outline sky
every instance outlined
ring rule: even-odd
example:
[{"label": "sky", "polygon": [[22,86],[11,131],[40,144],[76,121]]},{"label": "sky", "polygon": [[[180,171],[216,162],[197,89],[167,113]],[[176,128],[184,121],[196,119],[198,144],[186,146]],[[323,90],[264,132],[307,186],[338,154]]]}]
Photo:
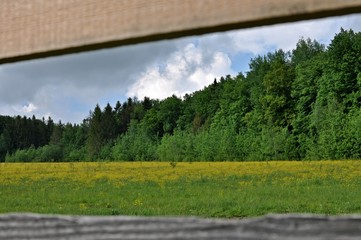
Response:
[{"label": "sky", "polygon": [[235,76],[240,72],[246,73],[251,58],[281,49],[288,51],[294,49],[298,41],[301,37],[314,39],[321,43],[328,45],[340,28],[352,29],[356,32],[361,31],[361,14],[353,14],[344,16],[282,24],[188,37],[172,40],[167,40],[82,53],[9,64],[0,65],[0,115],[6,115],[13,116],[17,115],[41,118],[49,116],[57,122],[60,120],[64,123],[81,123],[83,119],[89,116],[89,112],[98,104],[103,108],[109,102],[113,107],[117,101],[123,102],[129,97],[136,97],[141,100],[146,96],[152,98],[163,99],[174,94],[179,97],[203,88],[222,76],[228,75]]}]

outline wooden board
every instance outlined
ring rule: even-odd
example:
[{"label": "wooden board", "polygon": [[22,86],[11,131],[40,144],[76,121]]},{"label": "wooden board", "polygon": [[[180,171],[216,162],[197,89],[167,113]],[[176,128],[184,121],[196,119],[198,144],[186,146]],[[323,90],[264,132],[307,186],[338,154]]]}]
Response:
[{"label": "wooden board", "polygon": [[8,215],[0,215],[0,240],[14,239],[21,240],[49,239],[53,240],[60,239],[94,240],[127,239],[156,239],[160,240],[171,239],[193,239],[197,240],[208,239],[287,240],[318,240],[322,239],[333,240],[339,239],[348,240],[361,240],[361,216],[332,217],[308,215],[271,215],[259,218],[238,220],[216,219],[183,218],[127,217],[122,216],[112,217],[99,217],[53,216],[29,214],[10,214]]},{"label": "wooden board", "polygon": [[361,0],[0,0],[0,63],[6,63],[37,58],[118,46],[143,42],[212,32],[307,19],[361,12]]}]

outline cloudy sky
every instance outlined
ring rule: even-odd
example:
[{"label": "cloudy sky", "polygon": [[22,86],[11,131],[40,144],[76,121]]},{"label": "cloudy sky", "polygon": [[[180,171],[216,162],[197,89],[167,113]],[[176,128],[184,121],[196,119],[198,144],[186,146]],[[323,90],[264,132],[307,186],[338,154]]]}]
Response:
[{"label": "cloudy sky", "polygon": [[38,118],[50,116],[56,121],[79,123],[89,115],[89,111],[93,109],[98,102],[102,108],[109,102],[113,107],[117,100],[124,101],[129,97],[137,96],[140,100],[145,96],[162,99],[174,94],[180,96],[202,88],[211,83],[214,79],[229,74],[233,76],[240,72],[246,73],[248,69],[248,64],[251,58],[277,49],[292,50],[295,46],[300,37],[311,38],[327,45],[341,27],[361,32],[361,13],[347,16],[329,18],[241,30],[183,38],[174,40],[162,41],[71,55],[11,64],[0,65],[0,115],[23,115],[30,116],[34,115]]}]

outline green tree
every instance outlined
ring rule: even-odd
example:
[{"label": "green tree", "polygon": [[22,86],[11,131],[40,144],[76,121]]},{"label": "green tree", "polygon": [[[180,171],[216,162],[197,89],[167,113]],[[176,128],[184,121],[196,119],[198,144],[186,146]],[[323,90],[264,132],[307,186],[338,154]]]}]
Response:
[{"label": "green tree", "polygon": [[108,103],[104,109],[100,119],[100,136],[102,144],[104,144],[116,138],[117,136],[117,126],[115,114],[110,104]]},{"label": "green tree", "polygon": [[300,160],[306,156],[307,149],[307,145],[306,141],[309,141],[316,136],[312,132],[314,128],[311,125],[311,118],[319,92],[321,78],[323,77],[324,72],[325,58],[324,54],[320,53],[312,58],[297,65],[296,70],[296,76],[295,80],[292,85],[291,95],[295,102],[294,119],[292,123],[293,128],[293,132],[297,140],[297,146]]},{"label": "green tree", "polygon": [[96,105],[94,112],[91,113],[91,115],[89,123],[89,129],[87,141],[87,151],[90,158],[97,158],[101,148],[102,148],[104,142],[103,142],[101,125],[102,117],[102,112],[99,106],[100,105]]},{"label": "green tree", "polygon": [[325,51],[325,46],[315,40],[312,41],[310,38],[305,39],[301,38],[298,42],[295,49],[292,52],[291,60],[292,64],[296,66],[302,63],[307,62],[314,57]]},{"label": "green tree", "polygon": [[166,133],[171,134],[173,134],[174,131],[177,126],[177,122],[181,113],[182,109],[181,108],[182,104],[181,103],[181,99],[180,99],[174,95],[172,96],[167,98],[160,103],[159,108],[158,115],[158,119],[161,123],[162,125],[163,131],[160,136],[161,136]]},{"label": "green tree", "polygon": [[[329,99],[335,99],[339,102],[343,102],[347,108],[344,110],[350,110],[356,103],[356,107],[360,107],[361,96],[359,95],[360,89],[360,84],[358,80],[361,70],[361,59],[360,55],[361,49],[361,33],[355,33],[351,30],[348,31],[341,29],[341,32],[335,36],[328,48],[327,55],[327,60],[328,60],[325,74],[322,85],[321,93]],[[357,99],[349,98],[352,96]]]},{"label": "green tree", "polygon": [[270,68],[263,78],[264,94],[260,97],[260,101],[262,105],[262,110],[264,114],[264,120],[269,124],[273,126],[277,126],[284,127],[289,126],[293,117],[293,101],[290,90],[295,77],[294,69],[287,59],[287,54],[280,50],[280,51],[275,52],[274,56],[270,54],[269,58],[271,59],[270,64]]},{"label": "green tree", "polygon": [[0,162],[4,161],[5,159],[6,154],[10,152],[11,150],[11,139],[8,131],[5,129],[0,135]]}]

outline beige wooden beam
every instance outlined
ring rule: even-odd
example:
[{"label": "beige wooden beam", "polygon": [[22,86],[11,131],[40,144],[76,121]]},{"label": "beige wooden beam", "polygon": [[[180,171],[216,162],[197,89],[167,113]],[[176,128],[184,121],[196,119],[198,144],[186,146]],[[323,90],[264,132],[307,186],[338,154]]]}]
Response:
[{"label": "beige wooden beam", "polygon": [[361,0],[0,0],[0,63],[6,63],[18,61],[118,46],[162,39],[168,39],[185,36],[242,28],[330,16],[361,12]]}]

